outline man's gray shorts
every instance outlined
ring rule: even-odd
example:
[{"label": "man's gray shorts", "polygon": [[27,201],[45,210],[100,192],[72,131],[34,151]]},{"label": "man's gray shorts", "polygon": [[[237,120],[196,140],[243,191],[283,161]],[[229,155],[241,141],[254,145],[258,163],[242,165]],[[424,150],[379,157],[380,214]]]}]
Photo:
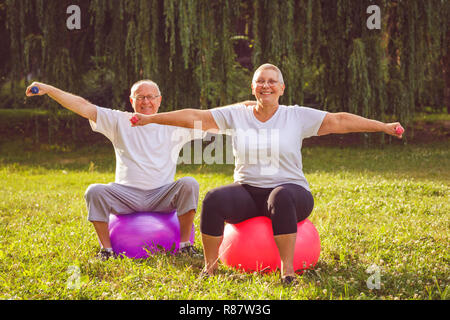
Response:
[{"label": "man's gray shorts", "polygon": [[144,190],[115,183],[103,184],[93,184],[88,187],[85,193],[85,198],[88,211],[88,221],[96,221],[109,222],[109,214],[127,214],[135,212],[171,212],[176,209],[178,215],[182,215],[192,210],[196,210],[199,196],[199,184],[193,177],[184,177],[174,182],[152,190]]}]

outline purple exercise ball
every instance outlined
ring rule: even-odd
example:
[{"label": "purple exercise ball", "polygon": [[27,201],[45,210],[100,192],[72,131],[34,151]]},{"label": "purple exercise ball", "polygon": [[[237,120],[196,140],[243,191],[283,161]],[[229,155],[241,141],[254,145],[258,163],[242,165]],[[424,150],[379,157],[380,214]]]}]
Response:
[{"label": "purple exercise ball", "polygon": [[[159,252],[161,247],[165,250],[175,253],[179,249],[180,235],[180,226],[176,211],[168,213],[148,212],[138,212],[129,214],[117,215],[110,214],[109,230],[111,242],[113,250],[116,254],[123,254],[128,257],[137,259],[146,258],[151,254]],[[190,242],[194,244],[195,233],[194,224],[192,227]]]}]

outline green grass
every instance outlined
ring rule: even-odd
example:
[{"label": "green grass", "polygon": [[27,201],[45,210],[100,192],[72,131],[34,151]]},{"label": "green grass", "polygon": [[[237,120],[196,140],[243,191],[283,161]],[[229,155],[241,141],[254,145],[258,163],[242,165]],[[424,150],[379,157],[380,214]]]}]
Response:
[{"label": "green grass", "polygon": [[[53,145],[34,146],[26,140],[2,143],[0,161],[0,299],[449,299],[449,207],[450,158],[448,142],[423,145],[391,146],[370,149],[352,148],[309,147],[303,150],[305,174],[310,183],[315,199],[315,208],[310,218],[317,228],[321,238],[321,256],[315,268],[304,273],[295,287],[284,287],[279,284],[279,274],[243,274],[221,264],[217,276],[202,280],[198,277],[203,261],[160,254],[145,260],[120,259],[103,262],[94,259],[99,247],[93,228],[86,218],[84,191],[90,183],[107,183],[114,180],[114,155],[111,147],[99,144],[85,148]],[[177,178],[186,175],[195,177],[200,184],[200,207],[206,192],[212,188],[232,182],[232,166],[209,165],[183,165],[178,167]],[[372,265],[378,266],[380,273],[380,289],[369,289],[366,282],[372,274],[365,271]],[[201,249],[198,227],[200,218],[196,216],[196,246]]]}]

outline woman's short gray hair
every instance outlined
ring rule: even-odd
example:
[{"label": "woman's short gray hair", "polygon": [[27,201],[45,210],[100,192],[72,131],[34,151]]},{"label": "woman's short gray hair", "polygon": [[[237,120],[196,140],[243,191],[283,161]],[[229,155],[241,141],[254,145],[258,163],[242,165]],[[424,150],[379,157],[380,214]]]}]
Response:
[{"label": "woman's short gray hair", "polygon": [[161,93],[159,87],[154,81],[146,79],[138,81],[137,82],[133,84],[130,91],[131,91],[130,96],[134,98],[134,94],[137,89],[138,89],[141,84],[145,83],[153,85],[157,88],[158,94],[161,95]]},{"label": "woman's short gray hair", "polygon": [[252,83],[255,83],[257,79],[256,80],[256,76],[258,72],[263,70],[270,69],[276,71],[278,74],[278,81],[282,84],[284,84],[284,80],[280,69],[276,66],[272,64],[268,63],[267,63],[258,67],[254,73],[252,81]]}]

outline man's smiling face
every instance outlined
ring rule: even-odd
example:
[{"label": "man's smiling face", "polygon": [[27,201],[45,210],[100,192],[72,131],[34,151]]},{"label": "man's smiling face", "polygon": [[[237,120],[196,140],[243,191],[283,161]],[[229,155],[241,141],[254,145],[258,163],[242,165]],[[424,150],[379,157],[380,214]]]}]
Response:
[{"label": "man's smiling face", "polygon": [[133,96],[129,98],[135,112],[144,114],[149,115],[157,113],[161,103],[162,99],[161,95],[159,93],[158,88],[154,85],[150,83],[141,83],[135,91]]}]

